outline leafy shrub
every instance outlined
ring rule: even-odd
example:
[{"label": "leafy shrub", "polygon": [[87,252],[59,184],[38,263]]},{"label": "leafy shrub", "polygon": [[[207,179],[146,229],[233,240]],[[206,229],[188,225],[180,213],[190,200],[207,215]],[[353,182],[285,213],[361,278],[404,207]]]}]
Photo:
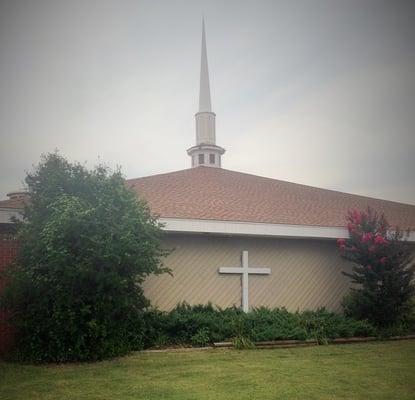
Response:
[{"label": "leafy shrub", "polygon": [[372,336],[377,334],[376,329],[368,321],[359,321],[322,309],[316,311],[290,312],[284,308],[269,309],[264,307],[258,308],[247,313],[235,308],[222,309],[216,308],[210,304],[193,306],[183,303],[169,312],[161,312],[157,310],[149,310],[145,318],[147,326],[144,335],[145,348],[159,345],[160,337],[164,340],[163,344],[205,346],[214,342],[231,341],[239,345],[248,340],[252,342],[279,340],[295,340],[316,339],[321,343],[326,343],[328,339],[343,337],[366,336]]},{"label": "leafy shrub", "polygon": [[200,328],[196,333],[196,334],[191,337],[191,344],[194,346],[198,347],[202,347],[207,346],[210,342],[209,330],[206,328]]},{"label": "leafy shrub", "polygon": [[406,329],[410,332],[415,332],[415,296],[413,296],[408,305],[408,312],[407,312],[402,320],[402,322],[406,327]]},{"label": "leafy shrub", "polygon": [[148,274],[165,272],[160,260],[166,253],[161,247],[160,240],[162,233],[157,219],[152,216],[146,204],[127,188],[120,172],[112,172],[101,165],[90,171],[80,164],[72,164],[55,153],[45,157],[33,173],[28,174],[26,178],[31,197],[30,202],[24,210],[23,220],[17,224],[21,246],[14,268],[8,268],[7,285],[2,302],[4,307],[12,310],[13,323],[17,329],[17,358],[37,362],[58,361],[93,360],[116,356],[143,347],[145,326],[143,311],[148,305],[140,285]]},{"label": "leafy shrub", "polygon": [[348,223],[349,239],[338,239],[338,246],[343,257],[354,263],[352,273],[343,272],[346,276],[350,277],[355,286],[344,302],[345,314],[357,319],[366,319],[382,328],[392,327],[403,322],[410,311],[412,298],[415,294],[415,263],[413,263],[412,250],[407,240],[408,233],[404,234],[398,227],[392,228],[383,215],[379,215],[370,207],[364,212],[355,210],[349,212],[347,217]]},{"label": "leafy shrub", "polygon": [[167,333],[167,322],[168,320],[167,313],[151,308],[144,313],[144,317],[143,348],[156,347],[163,347],[172,343],[171,339]]},{"label": "leafy shrub", "polygon": [[174,309],[165,315],[166,318],[164,327],[168,336],[171,338],[171,343],[176,344],[184,344],[191,343],[191,338],[201,329],[206,329],[209,333],[209,338],[210,342],[222,341],[224,338],[233,336],[234,329],[232,324],[236,315],[242,315],[242,311],[232,308],[224,310],[214,308],[211,304],[191,306],[184,303],[179,305]]},{"label": "leafy shrub", "polygon": [[153,347],[158,348],[158,349],[163,348],[169,345],[170,341],[169,337],[165,334],[160,334],[154,338]]},{"label": "leafy shrub", "polygon": [[234,348],[238,350],[249,349],[253,349],[255,346],[251,339],[245,336],[237,336],[232,339],[232,344]]},{"label": "leafy shrub", "polygon": [[379,329],[378,335],[381,337],[402,336],[415,333],[415,298],[412,298],[409,306],[409,310],[402,319],[398,322],[392,325]]},{"label": "leafy shrub", "polygon": [[343,338],[361,336],[365,337],[375,335],[376,331],[372,324],[366,321],[360,321],[348,318],[336,313],[329,312],[323,308],[316,311],[306,311],[301,314],[301,324],[306,329],[308,337],[317,339],[321,343],[326,343],[328,339]]},{"label": "leafy shrub", "polygon": [[254,310],[246,315],[247,322],[250,327],[250,337],[255,341],[289,340],[305,340],[307,337],[307,332],[301,325],[299,315],[298,313],[291,313],[284,308],[278,309],[270,309],[263,307]]}]

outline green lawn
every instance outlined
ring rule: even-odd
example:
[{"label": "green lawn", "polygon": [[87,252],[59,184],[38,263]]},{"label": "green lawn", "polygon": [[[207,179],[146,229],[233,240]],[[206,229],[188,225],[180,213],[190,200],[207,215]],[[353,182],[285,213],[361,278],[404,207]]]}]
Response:
[{"label": "green lawn", "polygon": [[409,399],[415,399],[415,340],[395,342],[376,342],[364,344],[322,346],[305,348],[243,351],[225,350],[215,350],[175,353],[139,353],[120,359],[98,363],[34,366],[0,363],[0,399],[60,399],[199,399],[262,399]]}]

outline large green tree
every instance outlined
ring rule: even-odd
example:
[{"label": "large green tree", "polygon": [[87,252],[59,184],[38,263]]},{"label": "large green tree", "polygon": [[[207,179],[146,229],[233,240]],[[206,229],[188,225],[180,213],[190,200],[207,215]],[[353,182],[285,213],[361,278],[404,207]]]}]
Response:
[{"label": "large green tree", "polygon": [[27,174],[26,182],[30,192],[30,201],[24,211],[22,221],[17,223],[21,247],[16,263],[8,272],[4,303],[12,311],[12,319],[18,331],[16,349],[20,358],[35,361],[59,361],[99,359],[123,354],[141,346],[143,338],[142,312],[149,304],[144,295],[140,285],[148,274],[159,274],[168,270],[161,264],[166,252],[161,245],[161,227],[156,217],[152,215],[146,203],[129,190],[119,170],[113,172],[101,165],[91,170],[80,164],[71,163],[57,153],[45,155],[33,172]]},{"label": "large green tree", "polygon": [[353,269],[351,273],[344,273],[355,284],[350,295],[346,297],[344,304],[346,314],[358,319],[367,319],[382,327],[390,326],[400,322],[407,316],[411,308],[411,301],[415,293],[415,287],[413,282],[415,267],[412,261],[412,253],[410,245],[406,240],[407,235],[398,228],[392,228],[383,215],[379,215],[374,209],[369,208],[365,211],[350,211],[347,217],[348,223],[349,239],[338,239],[338,243],[342,256],[353,263]]}]

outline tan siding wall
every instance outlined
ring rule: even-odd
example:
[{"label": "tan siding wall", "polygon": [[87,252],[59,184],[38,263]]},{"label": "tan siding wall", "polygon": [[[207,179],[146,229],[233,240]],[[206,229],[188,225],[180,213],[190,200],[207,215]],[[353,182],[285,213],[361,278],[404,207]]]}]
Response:
[{"label": "tan siding wall", "polygon": [[173,270],[173,277],[166,275],[149,277],[144,284],[145,294],[155,305],[164,310],[172,309],[178,302],[186,301],[191,304],[197,304],[210,302],[221,307],[241,306],[241,280],[239,275],[225,275],[217,273],[220,266],[240,266],[240,254],[242,250],[249,250],[249,264],[253,267],[271,267],[271,275],[264,276],[250,275],[249,286],[250,306],[285,307],[291,310],[314,309],[322,306],[335,311],[341,311],[340,301],[349,289],[349,279],[342,274],[342,270],[350,270],[350,264],[340,258],[334,241],[282,239],[184,235],[169,235],[165,241],[166,247],[175,249],[165,262]]}]

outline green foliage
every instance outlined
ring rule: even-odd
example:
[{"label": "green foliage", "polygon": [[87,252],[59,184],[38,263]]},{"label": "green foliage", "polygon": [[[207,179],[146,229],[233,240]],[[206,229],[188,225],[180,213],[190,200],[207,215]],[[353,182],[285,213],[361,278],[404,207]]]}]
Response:
[{"label": "green foliage", "polygon": [[262,307],[254,310],[246,315],[247,322],[249,327],[250,337],[255,341],[286,340],[304,340],[308,338],[308,333],[301,323],[301,313],[291,313],[284,308],[278,309],[269,309]]},{"label": "green foliage", "polygon": [[120,355],[144,346],[144,328],[143,311],[149,304],[144,296],[140,285],[148,274],[166,272],[160,260],[166,255],[160,244],[161,230],[158,222],[144,202],[137,199],[135,194],[127,188],[120,171],[112,172],[102,165],[90,170],[79,164],[70,163],[55,152],[43,157],[37,168],[25,178],[32,199],[24,211],[23,221],[18,223],[18,236],[21,243],[21,249],[14,268],[10,268],[7,277],[8,284],[3,301],[4,305],[13,311],[13,321],[18,330],[17,347],[19,358],[32,361],[64,361],[101,359]]},{"label": "green foliage", "polygon": [[191,306],[185,303],[176,306],[176,308],[169,312],[161,312],[157,310],[153,310],[148,312],[145,319],[147,324],[147,328],[144,342],[147,347],[151,347],[158,337],[168,337],[167,344],[174,345],[192,344],[192,339],[199,337],[201,331],[208,335],[208,340],[205,344],[221,341],[225,338],[229,338],[235,335],[234,321],[237,315],[243,315],[243,312],[235,308],[230,308],[223,310],[213,307],[212,304]]},{"label": "green foliage", "polygon": [[408,311],[404,316],[402,320],[402,322],[406,327],[408,331],[415,332],[415,296],[413,297],[412,297],[408,305],[409,310]]},{"label": "green foliage", "polygon": [[200,328],[196,333],[196,334],[191,337],[191,344],[194,346],[199,347],[203,347],[208,345],[210,341],[209,330],[206,328]]},{"label": "green foliage", "polygon": [[339,239],[338,242],[340,250],[344,258],[354,263],[353,273],[344,273],[356,284],[351,293],[344,301],[345,314],[360,320],[368,319],[378,326],[383,328],[401,323],[410,312],[411,301],[415,293],[414,279],[415,265],[412,261],[411,249],[406,240],[407,235],[397,228],[392,229],[383,215],[379,215],[369,207],[366,212],[353,211],[348,214],[348,227],[350,239]]},{"label": "green foliage", "polygon": [[157,310],[150,310],[145,314],[146,328],[143,340],[145,347],[157,347],[169,345],[182,345],[205,346],[214,342],[231,341],[240,345],[248,340],[252,342],[279,340],[295,340],[316,339],[321,343],[326,343],[328,339],[332,339],[341,337],[372,336],[377,335],[377,331],[368,321],[359,321],[322,309],[316,311],[290,312],[285,309],[269,309],[264,307],[245,313],[235,308],[222,309],[216,308],[211,305],[200,305],[192,306],[184,303],[179,305],[170,312],[161,312]]},{"label": "green foliage", "polygon": [[350,318],[346,318],[339,314],[329,312],[323,308],[314,312],[306,311],[301,314],[301,324],[306,331],[309,338],[315,338],[321,344],[326,344],[328,339],[356,337],[366,337],[376,335],[376,330],[369,322],[356,320]]},{"label": "green foliage", "polygon": [[237,350],[251,349],[255,348],[255,346],[251,339],[245,336],[237,336],[232,339],[232,343],[233,347]]},{"label": "green foliage", "polygon": [[409,310],[404,316],[401,320],[391,325],[386,326],[379,329],[378,336],[387,338],[393,336],[403,336],[415,333],[415,298],[412,298],[409,305]]}]

